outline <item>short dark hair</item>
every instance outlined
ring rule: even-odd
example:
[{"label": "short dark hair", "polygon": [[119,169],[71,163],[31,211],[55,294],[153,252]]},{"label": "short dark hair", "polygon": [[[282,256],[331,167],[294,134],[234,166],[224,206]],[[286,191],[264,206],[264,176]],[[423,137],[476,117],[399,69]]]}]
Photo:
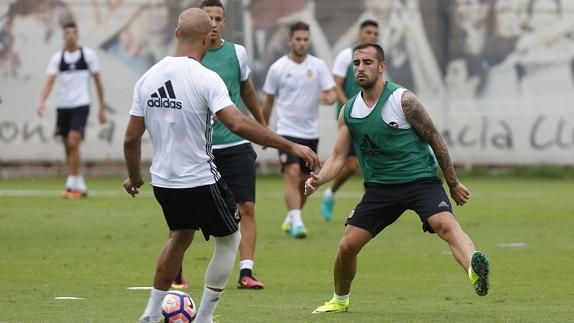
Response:
[{"label": "short dark hair", "polygon": [[62,29],[64,29],[64,30],[68,28],[71,28],[78,29],[78,28],[75,22],[68,22],[64,24],[63,23]]},{"label": "short dark hair", "polygon": [[307,24],[301,21],[299,21],[291,25],[290,26],[290,36],[292,36],[293,35],[295,31],[303,30],[304,31],[310,31],[310,26]]},{"label": "short dark hair", "polygon": [[373,20],[364,20],[360,25],[360,30],[364,29],[362,28],[370,27],[370,26],[378,28],[379,26],[377,22]]},{"label": "short dark hair", "polygon": [[225,14],[225,9],[221,1],[219,0],[203,0],[198,8],[202,9],[206,7],[221,7]]},{"label": "short dark hair", "polygon": [[383,48],[379,45],[375,43],[365,43],[357,45],[353,51],[353,55],[357,50],[365,49],[370,47],[375,48],[375,49],[377,53],[377,59],[381,62],[385,60],[385,56]]}]

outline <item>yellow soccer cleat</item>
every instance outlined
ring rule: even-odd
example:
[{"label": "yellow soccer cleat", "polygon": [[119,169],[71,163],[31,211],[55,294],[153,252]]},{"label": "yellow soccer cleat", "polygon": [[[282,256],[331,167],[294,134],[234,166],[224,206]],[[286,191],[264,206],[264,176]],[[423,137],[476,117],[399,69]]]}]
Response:
[{"label": "yellow soccer cleat", "polygon": [[349,304],[349,300],[348,298],[344,301],[333,298],[329,301],[320,306],[312,312],[313,314],[326,313],[336,313],[347,312],[348,310]]},{"label": "yellow soccer cleat", "polygon": [[476,294],[480,296],[484,296],[488,294],[489,288],[489,263],[487,257],[483,253],[479,251],[475,251],[472,256],[471,260],[471,264],[468,271],[469,278],[475,290]]}]

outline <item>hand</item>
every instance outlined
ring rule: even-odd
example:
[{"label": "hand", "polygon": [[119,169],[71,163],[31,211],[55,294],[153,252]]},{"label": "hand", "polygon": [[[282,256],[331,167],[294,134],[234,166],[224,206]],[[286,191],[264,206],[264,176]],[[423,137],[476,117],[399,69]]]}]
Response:
[{"label": "hand", "polygon": [[144,181],[142,177],[140,175],[137,179],[133,180],[132,181],[129,177],[123,182],[123,186],[127,193],[134,197],[138,194],[139,194],[139,188],[143,185]]},{"label": "hand", "polygon": [[292,154],[293,154],[305,160],[307,168],[313,169],[320,168],[320,163],[319,158],[315,152],[310,148],[309,147],[297,144],[294,144],[293,148],[292,149]]},{"label": "hand", "polygon": [[468,189],[461,183],[457,182],[454,186],[450,187],[450,192],[451,196],[458,206],[461,206],[467,203],[470,197],[470,193]]},{"label": "hand", "polygon": [[310,172],[310,177],[306,180],[304,188],[304,193],[307,197],[308,196],[314,193],[318,188],[321,185],[319,179],[318,174],[317,176],[314,172]]},{"label": "hand", "polygon": [[45,103],[40,103],[40,104],[37,110],[37,115],[40,117],[42,117],[44,113],[45,109]]},{"label": "hand", "polygon": [[105,108],[102,103],[102,106],[100,107],[98,117],[100,124],[104,124],[106,120],[106,117]]}]

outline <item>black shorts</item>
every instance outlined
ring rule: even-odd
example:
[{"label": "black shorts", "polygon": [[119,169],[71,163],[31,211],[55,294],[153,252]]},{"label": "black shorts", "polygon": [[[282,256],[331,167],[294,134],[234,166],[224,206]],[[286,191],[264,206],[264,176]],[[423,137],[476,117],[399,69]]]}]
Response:
[{"label": "black shorts", "polygon": [[240,215],[237,209],[231,192],[224,182],[221,180],[214,184],[190,188],[176,189],[153,186],[154,195],[161,206],[167,223],[170,230],[176,230],[189,229],[196,230],[201,229],[206,240],[208,240],[210,235],[217,237],[223,237],[238,231],[238,224],[240,220]]},{"label": "black shorts", "polygon": [[365,183],[365,193],[362,199],[353,211],[347,220],[345,226],[349,224],[369,231],[375,236],[388,226],[394,222],[408,209],[415,211],[419,216],[423,224],[423,231],[435,233],[428,223],[428,218],[435,214],[446,211],[454,214],[452,208],[450,201],[442,185],[442,181],[437,177],[430,177],[417,180],[412,182],[397,184],[387,184]]},{"label": "black shorts", "polygon": [[[299,163],[302,172],[309,174],[312,170],[306,166],[305,160],[296,156],[290,154],[285,151],[279,150],[279,160],[282,166],[282,172],[286,165],[297,163]],[[288,140],[301,145],[306,146],[312,149],[316,154],[318,145],[319,139],[305,139],[287,136],[281,136]]]},{"label": "black shorts", "polygon": [[256,166],[255,161],[257,156],[250,143],[246,143],[240,145],[219,149],[214,149],[213,152],[215,164],[224,181],[232,191],[236,203],[249,202],[255,202],[255,188]]},{"label": "black shorts", "polygon": [[79,132],[83,137],[84,135],[90,108],[91,107],[88,105],[72,108],[57,108],[57,115],[55,135],[58,136],[67,137],[69,132],[72,130]]}]

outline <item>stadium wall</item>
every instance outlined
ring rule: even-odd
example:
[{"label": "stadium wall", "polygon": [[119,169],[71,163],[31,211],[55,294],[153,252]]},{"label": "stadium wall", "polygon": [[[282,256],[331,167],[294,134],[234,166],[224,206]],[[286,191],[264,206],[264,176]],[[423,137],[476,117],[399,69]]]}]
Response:
[{"label": "stadium wall", "polygon": [[[447,0],[370,0],[358,1],[336,0],[228,0],[225,38],[245,45],[248,51],[253,81],[257,89],[261,88],[268,66],[288,51],[286,25],[301,19],[311,25],[312,52],[331,65],[338,52],[354,43],[359,23],[365,19],[374,19],[381,25],[381,39],[388,61],[386,77],[414,91],[426,106],[446,140],[454,160],[459,164],[516,165],[550,164],[557,165],[574,165],[574,7],[573,1],[519,0],[481,0],[469,1]],[[63,42],[59,19],[62,12],[70,13],[79,25],[81,44],[96,50],[101,64],[109,121],[99,126],[92,109],[82,154],[89,163],[116,162],[123,160],[122,141],[131,103],[133,86],[140,75],[155,62],[174,51],[173,31],[181,8],[197,5],[199,1],[143,0],[115,1],[93,0],[0,1],[0,95],[4,101],[0,104],[0,163],[11,165],[26,163],[41,165],[63,160],[63,147],[53,135],[55,119],[55,88],[51,96],[47,113],[40,119],[35,113],[46,77],[45,71],[50,56],[61,49]],[[330,151],[337,133],[333,106],[321,107],[320,155],[324,159]],[[277,162],[275,149],[257,150],[262,168]],[[147,139],[144,143],[143,158],[150,159],[152,151]]]}]

